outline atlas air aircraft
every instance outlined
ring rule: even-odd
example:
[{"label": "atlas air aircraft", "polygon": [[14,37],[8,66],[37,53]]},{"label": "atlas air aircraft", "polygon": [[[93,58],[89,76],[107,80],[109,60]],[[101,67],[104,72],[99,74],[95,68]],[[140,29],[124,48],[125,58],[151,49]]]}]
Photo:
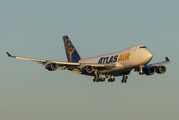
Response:
[{"label": "atlas air aircraft", "polygon": [[44,65],[46,69],[50,71],[54,71],[58,69],[65,70],[69,70],[73,73],[81,74],[86,75],[92,76],[94,77],[93,82],[102,82],[106,80],[108,77],[108,82],[114,82],[116,76],[122,76],[122,80],[121,81],[122,83],[126,83],[128,78],[128,76],[132,70],[139,73],[139,75],[144,75],[142,74],[148,75],[152,75],[155,73],[162,74],[166,72],[166,67],[162,65],[165,64],[170,63],[170,61],[167,56],[165,59],[167,59],[165,61],[152,64],[148,64],[151,60],[153,56],[151,52],[147,49],[147,47],[143,45],[139,45],[131,47],[130,47],[119,52],[99,56],[86,59],[82,59],[73,45],[68,36],[63,36],[63,39],[67,57],[68,62],[64,62],[47,60],[36,59],[21,57],[14,56],[10,55],[7,51],[8,56],[13,58],[27,60],[38,62],[42,64],[43,67]]}]

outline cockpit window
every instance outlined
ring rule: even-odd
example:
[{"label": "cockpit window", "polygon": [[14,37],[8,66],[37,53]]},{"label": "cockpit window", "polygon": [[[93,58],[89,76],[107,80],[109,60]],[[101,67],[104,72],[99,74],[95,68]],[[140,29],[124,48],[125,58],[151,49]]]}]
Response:
[{"label": "cockpit window", "polygon": [[146,46],[140,46],[142,47],[138,47],[141,48],[146,48]]}]

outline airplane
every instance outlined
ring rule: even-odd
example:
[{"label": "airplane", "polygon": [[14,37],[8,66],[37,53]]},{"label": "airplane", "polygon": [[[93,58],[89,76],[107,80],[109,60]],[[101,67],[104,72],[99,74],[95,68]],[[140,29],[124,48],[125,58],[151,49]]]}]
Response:
[{"label": "airplane", "polygon": [[126,83],[128,78],[128,76],[134,68],[134,72],[138,72],[140,76],[141,75],[145,74],[146,75],[152,75],[155,73],[162,74],[166,72],[166,67],[162,65],[165,64],[170,63],[170,61],[168,57],[165,58],[165,61],[152,64],[148,64],[151,60],[153,56],[151,52],[148,50],[146,46],[142,45],[138,45],[127,48],[121,51],[110,54],[103,55],[95,57],[84,59],[81,58],[71,41],[67,35],[66,34],[63,38],[67,58],[68,62],[55,61],[47,60],[36,59],[21,57],[13,56],[7,52],[6,52],[8,56],[13,58],[27,60],[38,62],[42,64],[43,67],[44,65],[46,69],[50,71],[54,71],[58,69],[65,70],[69,70],[73,73],[81,74],[86,75],[92,76],[94,77],[93,82],[104,82],[108,77],[108,82],[114,82],[116,76],[122,76],[122,80],[121,81],[122,83]]}]

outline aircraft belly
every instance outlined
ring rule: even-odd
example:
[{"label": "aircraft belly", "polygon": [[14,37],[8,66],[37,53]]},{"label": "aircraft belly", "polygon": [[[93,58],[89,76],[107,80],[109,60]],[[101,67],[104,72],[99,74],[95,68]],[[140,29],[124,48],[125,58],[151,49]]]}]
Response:
[{"label": "aircraft belly", "polygon": [[116,67],[115,67],[111,69],[106,69],[101,71],[102,74],[109,73],[115,73],[125,69],[121,64],[117,64]]}]

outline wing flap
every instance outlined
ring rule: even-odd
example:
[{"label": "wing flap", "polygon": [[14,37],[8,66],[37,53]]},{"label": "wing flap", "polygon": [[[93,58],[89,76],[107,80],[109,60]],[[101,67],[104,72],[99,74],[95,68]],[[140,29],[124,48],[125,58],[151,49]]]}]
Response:
[{"label": "wing flap", "polygon": [[55,61],[50,61],[57,64],[60,66],[79,66],[81,64],[79,63],[69,62],[65,62]]}]

